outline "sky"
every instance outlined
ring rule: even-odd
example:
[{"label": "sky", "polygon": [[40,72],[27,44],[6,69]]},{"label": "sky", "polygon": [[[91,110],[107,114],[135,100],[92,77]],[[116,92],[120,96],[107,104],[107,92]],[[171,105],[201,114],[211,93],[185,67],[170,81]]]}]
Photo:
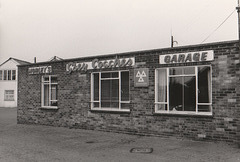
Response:
[{"label": "sky", "polygon": [[[234,40],[238,40],[238,17],[235,9],[237,5],[237,0],[0,0],[0,63],[2,63],[10,57],[32,62],[36,56],[38,62],[46,61],[50,60],[54,55],[64,59],[111,54],[154,49],[166,48],[170,47],[171,32],[178,44],[174,46],[182,46],[214,42]],[[232,13],[233,13],[222,26],[217,30],[218,26]],[[206,41],[203,40],[210,36]]]}]

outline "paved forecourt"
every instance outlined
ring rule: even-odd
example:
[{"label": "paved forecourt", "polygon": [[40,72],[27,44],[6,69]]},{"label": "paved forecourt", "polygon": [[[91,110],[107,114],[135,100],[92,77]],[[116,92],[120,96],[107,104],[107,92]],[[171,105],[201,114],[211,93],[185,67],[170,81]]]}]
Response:
[{"label": "paved forecourt", "polygon": [[[225,143],[218,143],[197,141],[193,141],[185,139],[151,137],[132,135],[86,130],[34,125],[16,124],[16,108],[0,108],[0,161],[13,162],[51,161],[122,161],[172,161],[235,161],[240,161],[240,150],[234,145],[229,145]],[[153,149],[151,153],[145,152],[144,151]],[[135,151],[129,152],[134,149],[135,147]]]}]

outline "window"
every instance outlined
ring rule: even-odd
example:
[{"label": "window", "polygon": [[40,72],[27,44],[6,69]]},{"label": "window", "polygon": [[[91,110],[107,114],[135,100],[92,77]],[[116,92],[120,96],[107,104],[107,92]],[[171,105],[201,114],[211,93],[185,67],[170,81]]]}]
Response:
[{"label": "window", "polygon": [[51,108],[57,108],[58,102],[58,95],[57,97],[58,92],[58,88],[57,77],[55,76],[43,76],[42,79],[42,107]]},{"label": "window", "polygon": [[117,72],[105,72],[93,73],[92,75],[91,104],[92,102],[91,107],[93,109],[102,110],[129,111],[129,102],[130,104],[129,97],[129,71],[119,71]]},{"label": "window", "polygon": [[3,77],[4,80],[7,80],[7,70],[2,71],[4,72]]},{"label": "window", "polygon": [[12,70],[12,80],[16,80],[16,70]]},{"label": "window", "polygon": [[11,80],[11,70],[8,70],[8,76],[7,74],[8,78],[7,76],[8,79],[6,80]]},{"label": "window", "polygon": [[0,80],[3,80],[3,72],[4,71],[0,70]]},{"label": "window", "polygon": [[14,90],[5,90],[4,100],[7,101],[14,101]]},{"label": "window", "polygon": [[16,80],[16,70],[0,70],[0,80]]},{"label": "window", "polygon": [[170,68],[166,68],[156,69],[155,87],[156,91],[155,98],[155,112],[164,113],[168,113],[191,114],[202,114],[211,115],[212,111],[212,107],[211,84],[211,66],[196,66],[194,67],[186,67]]}]

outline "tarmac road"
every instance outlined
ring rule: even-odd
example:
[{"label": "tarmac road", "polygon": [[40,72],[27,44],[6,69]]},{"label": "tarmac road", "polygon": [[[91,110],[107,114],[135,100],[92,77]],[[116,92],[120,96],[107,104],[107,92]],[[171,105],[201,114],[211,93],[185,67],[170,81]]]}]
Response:
[{"label": "tarmac road", "polygon": [[[16,123],[16,108],[0,108],[0,162],[36,162],[40,161],[45,162],[65,161],[70,162],[80,161],[99,162],[117,161],[132,162],[152,162],[175,162],[187,161],[196,162],[210,161],[223,162],[240,162],[240,149],[233,144],[229,145],[223,142],[219,143],[210,142],[194,141],[184,139],[151,137],[132,135],[104,132],[85,130],[35,125],[25,125]],[[132,148],[153,148],[153,153],[140,153],[141,149],[134,153],[129,152]]]}]

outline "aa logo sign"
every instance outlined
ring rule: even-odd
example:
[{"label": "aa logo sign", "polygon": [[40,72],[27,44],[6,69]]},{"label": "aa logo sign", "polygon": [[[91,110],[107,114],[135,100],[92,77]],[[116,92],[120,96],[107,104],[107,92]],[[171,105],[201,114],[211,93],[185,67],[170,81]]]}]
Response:
[{"label": "aa logo sign", "polygon": [[147,87],[149,84],[149,69],[147,68],[141,68],[137,69],[134,69],[134,86],[137,87]]}]

